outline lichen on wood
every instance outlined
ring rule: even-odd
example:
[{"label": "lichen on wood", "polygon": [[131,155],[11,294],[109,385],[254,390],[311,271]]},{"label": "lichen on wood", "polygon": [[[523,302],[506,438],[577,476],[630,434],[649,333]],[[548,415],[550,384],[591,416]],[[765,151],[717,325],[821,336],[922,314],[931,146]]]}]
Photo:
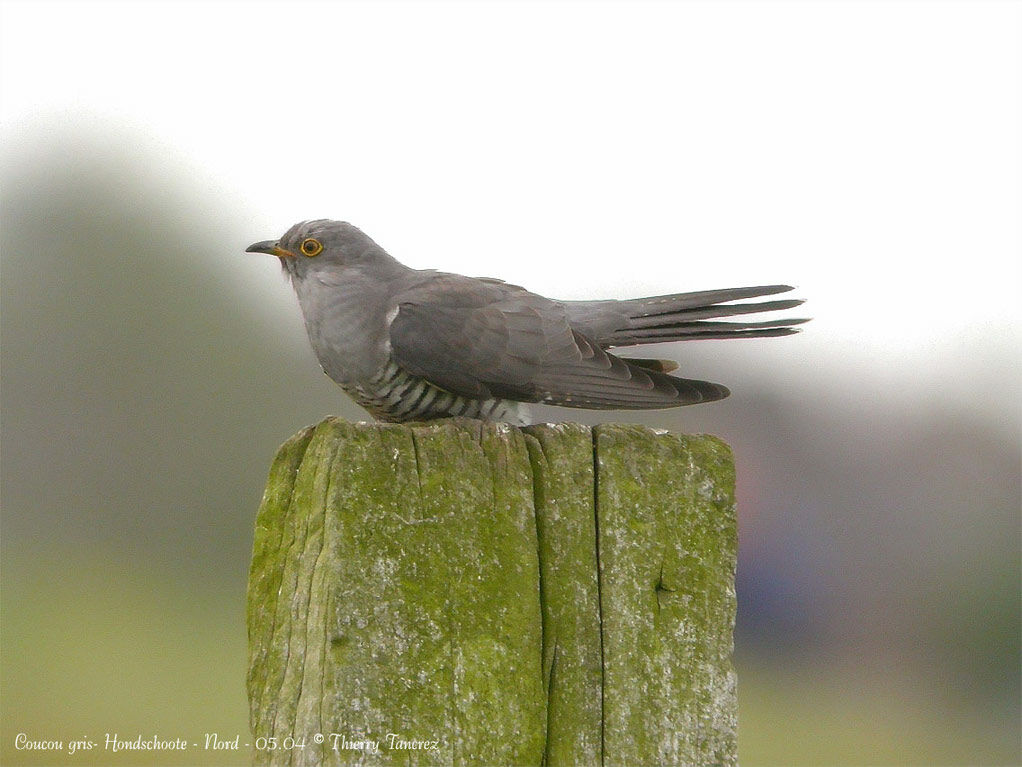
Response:
[{"label": "lichen on wood", "polygon": [[726,445],[712,438],[658,434],[642,427],[565,424],[519,428],[459,419],[420,425],[351,424],[331,418],[285,442],[274,461],[257,521],[248,598],[250,657],[248,685],[256,764],[564,765],[735,764],[735,681],[730,658],[734,608],[735,540],[732,461]]}]

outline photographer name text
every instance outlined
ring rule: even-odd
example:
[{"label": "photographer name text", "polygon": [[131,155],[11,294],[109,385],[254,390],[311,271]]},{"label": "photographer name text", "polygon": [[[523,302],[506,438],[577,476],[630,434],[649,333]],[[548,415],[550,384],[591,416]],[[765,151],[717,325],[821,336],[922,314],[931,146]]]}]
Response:
[{"label": "photographer name text", "polygon": [[[36,737],[22,732],[16,735],[14,744],[16,751],[61,752],[71,755],[96,751],[112,753],[127,753],[194,750],[209,751],[238,751],[242,748],[254,747],[255,751],[302,750],[308,745],[303,737],[258,737],[252,742],[243,742],[240,735],[225,737],[215,733],[206,733],[197,741],[179,737],[164,737],[154,734],[122,737],[119,733],[105,733],[101,740],[86,736],[70,739]],[[329,732],[312,734],[308,746],[316,745],[334,751],[360,751],[377,754],[381,751],[435,751],[441,748],[439,738],[424,739],[408,738],[391,732],[376,738],[348,733]]]}]

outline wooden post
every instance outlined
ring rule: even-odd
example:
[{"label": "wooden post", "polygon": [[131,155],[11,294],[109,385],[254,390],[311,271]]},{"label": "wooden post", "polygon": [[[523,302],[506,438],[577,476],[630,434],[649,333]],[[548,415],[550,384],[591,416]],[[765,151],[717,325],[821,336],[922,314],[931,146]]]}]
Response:
[{"label": "wooden post", "polygon": [[731,664],[736,546],[733,463],[728,447],[715,438],[671,435],[636,426],[559,424],[519,428],[459,419],[420,425],[351,424],[331,418],[283,444],[272,467],[257,523],[248,593],[249,665],[248,687],[256,764],[477,765],[729,765],[737,763],[735,675]]}]

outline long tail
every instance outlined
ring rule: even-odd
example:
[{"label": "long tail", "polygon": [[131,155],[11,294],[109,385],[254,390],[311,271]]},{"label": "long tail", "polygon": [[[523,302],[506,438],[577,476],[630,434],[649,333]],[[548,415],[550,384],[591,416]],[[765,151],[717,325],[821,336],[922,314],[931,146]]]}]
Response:
[{"label": "long tail", "polygon": [[604,348],[684,340],[777,337],[800,332],[796,325],[808,322],[808,318],[782,319],[751,322],[715,321],[719,318],[791,309],[802,304],[804,300],[790,299],[741,303],[725,303],[731,301],[780,294],[794,289],[786,284],[694,292],[619,301],[577,302],[570,310],[581,325],[587,327],[594,339]]}]

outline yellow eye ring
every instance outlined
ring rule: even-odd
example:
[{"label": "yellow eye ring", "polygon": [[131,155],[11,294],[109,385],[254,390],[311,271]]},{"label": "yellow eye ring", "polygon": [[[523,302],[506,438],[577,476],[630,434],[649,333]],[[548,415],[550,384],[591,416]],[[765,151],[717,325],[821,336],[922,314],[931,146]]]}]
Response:
[{"label": "yellow eye ring", "polygon": [[308,257],[313,257],[319,254],[323,249],[323,245],[317,240],[313,238],[307,238],[301,244],[300,249],[303,254]]}]

